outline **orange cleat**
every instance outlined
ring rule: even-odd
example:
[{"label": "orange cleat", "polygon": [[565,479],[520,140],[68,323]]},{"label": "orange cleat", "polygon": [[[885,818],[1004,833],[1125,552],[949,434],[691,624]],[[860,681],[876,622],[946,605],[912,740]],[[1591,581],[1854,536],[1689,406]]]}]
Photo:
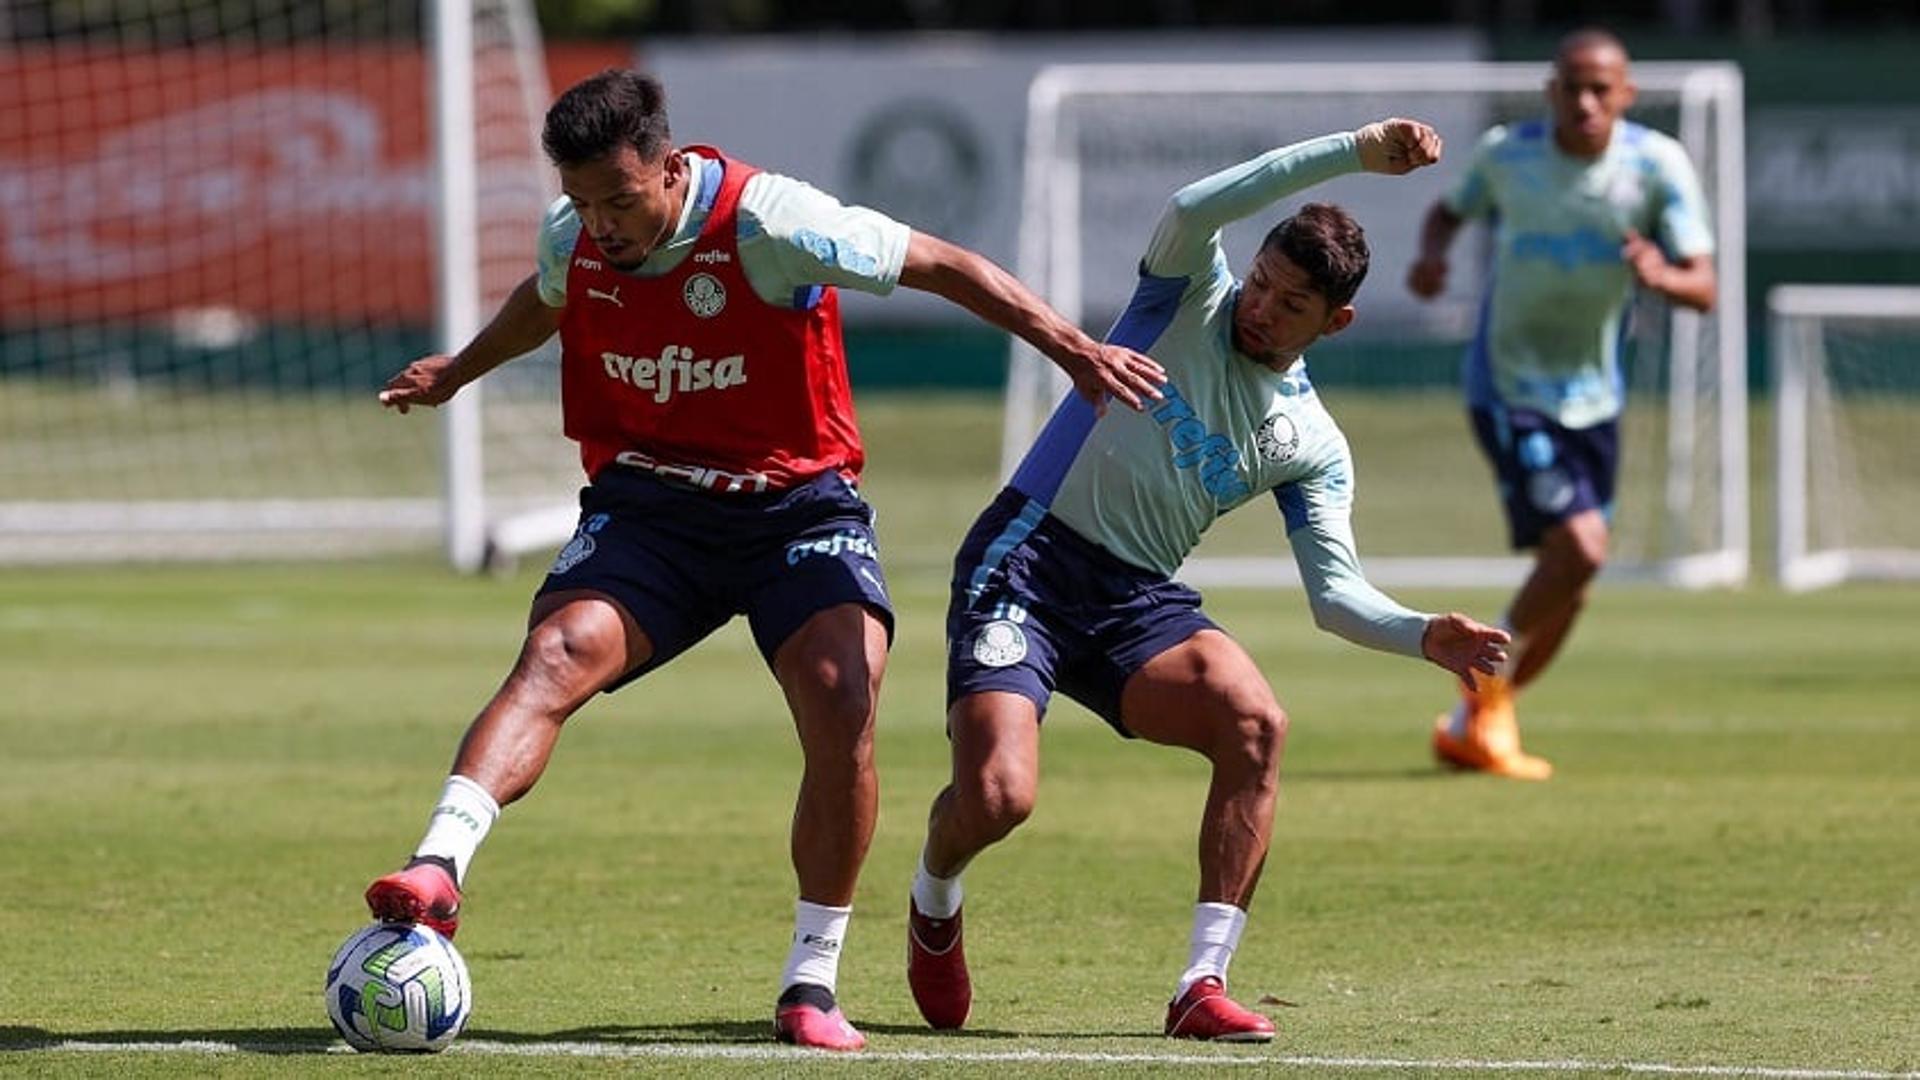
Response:
[{"label": "orange cleat", "polygon": [[1451,714],[1443,713],[1436,719],[1432,739],[1433,752],[1441,763],[1457,769],[1482,772],[1514,779],[1542,781],[1551,777],[1554,767],[1545,759],[1525,753],[1521,748],[1512,690],[1506,680],[1482,676],[1480,690],[1462,687],[1463,705],[1467,713],[1464,733],[1454,734]]},{"label": "orange cleat", "polygon": [[862,1050],[866,1044],[864,1036],[848,1022],[835,1002],[833,994],[825,987],[797,982],[782,994],[775,1013],[773,1033],[779,1042],[806,1048],[848,1052]]},{"label": "orange cleat", "polygon": [[962,915],[957,909],[952,918],[936,920],[922,915],[910,898],[907,976],[912,996],[924,1019],[936,1031],[962,1028],[970,1014],[971,986],[962,943]]},{"label": "orange cleat", "polygon": [[1169,1004],[1165,1028],[1166,1037],[1222,1042],[1269,1042],[1275,1037],[1276,1028],[1270,1018],[1243,1007],[1228,997],[1221,979],[1209,976],[1194,982],[1181,998]]},{"label": "orange cleat", "polygon": [[420,862],[376,880],[366,891],[365,899],[374,918],[387,923],[424,925],[451,939],[457,930],[459,920],[460,892],[451,875],[441,866],[432,862]]}]

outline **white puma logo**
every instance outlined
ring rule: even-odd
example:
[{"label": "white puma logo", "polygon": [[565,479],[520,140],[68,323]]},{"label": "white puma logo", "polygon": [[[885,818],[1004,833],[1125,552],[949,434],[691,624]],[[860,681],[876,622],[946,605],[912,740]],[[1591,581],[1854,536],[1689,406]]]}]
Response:
[{"label": "white puma logo", "polygon": [[601,299],[612,303],[616,306],[625,307],[618,295],[619,287],[617,286],[610,292],[602,291],[589,286],[586,291],[589,298]]}]

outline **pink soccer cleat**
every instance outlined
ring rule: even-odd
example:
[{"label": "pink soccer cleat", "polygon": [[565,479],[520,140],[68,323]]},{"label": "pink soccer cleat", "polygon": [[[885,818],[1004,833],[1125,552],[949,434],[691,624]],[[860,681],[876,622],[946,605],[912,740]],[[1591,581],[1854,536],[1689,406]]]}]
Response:
[{"label": "pink soccer cleat", "polygon": [[922,914],[910,898],[907,977],[913,998],[923,1017],[936,1030],[958,1029],[964,1025],[970,1014],[971,986],[962,943],[962,916],[958,909],[949,919],[933,919]]},{"label": "pink soccer cleat", "polygon": [[781,995],[774,1018],[774,1037],[780,1042],[806,1048],[849,1052],[862,1050],[866,1044],[865,1037],[847,1021],[835,1002],[832,992],[821,986],[797,982]]},{"label": "pink soccer cleat", "polygon": [[420,862],[376,880],[366,891],[365,898],[372,915],[382,922],[424,925],[450,939],[455,935],[459,921],[460,891],[451,874],[435,862]]},{"label": "pink soccer cleat", "polygon": [[1210,976],[1196,981],[1180,998],[1169,1005],[1165,1029],[1166,1037],[1225,1042],[1267,1042],[1273,1039],[1276,1029],[1270,1018],[1245,1008],[1228,997],[1221,979]]}]

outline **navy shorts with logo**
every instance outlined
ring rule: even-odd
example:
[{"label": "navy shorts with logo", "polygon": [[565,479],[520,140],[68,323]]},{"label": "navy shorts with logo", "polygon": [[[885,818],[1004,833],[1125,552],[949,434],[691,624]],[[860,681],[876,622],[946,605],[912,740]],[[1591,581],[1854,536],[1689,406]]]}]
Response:
[{"label": "navy shorts with logo", "polygon": [[1618,466],[1618,420],[1611,420],[1584,429],[1568,429],[1537,411],[1475,406],[1470,410],[1473,427],[1480,446],[1494,467],[1509,525],[1512,546],[1517,549],[1537,547],[1547,529],[1580,512],[1596,509],[1611,517]]},{"label": "navy shorts with logo", "polygon": [[1157,655],[1216,625],[1200,611],[1201,596],[1189,587],[1123,561],[1056,520],[1025,495],[1005,488],[975,523],[956,558],[947,623],[948,657],[947,700],[949,707],[964,696],[985,691],[1011,691],[1033,700],[1043,716],[1056,688],[1095,712],[1123,736],[1134,737],[1121,720],[1121,694],[1127,679]]},{"label": "navy shorts with logo", "polygon": [[840,474],[829,472],[790,489],[775,492],[715,494],[682,487],[640,471],[611,466],[580,492],[581,516],[574,536],[559,554],[538,594],[585,589],[606,593],[622,605],[648,635],[655,649],[649,662],[606,688],[609,692],[662,665],[738,615],[746,615],[758,649],[770,666],[776,649],[814,613],[845,603],[861,603],[876,611],[892,636],[893,619],[872,527],[873,510]]}]

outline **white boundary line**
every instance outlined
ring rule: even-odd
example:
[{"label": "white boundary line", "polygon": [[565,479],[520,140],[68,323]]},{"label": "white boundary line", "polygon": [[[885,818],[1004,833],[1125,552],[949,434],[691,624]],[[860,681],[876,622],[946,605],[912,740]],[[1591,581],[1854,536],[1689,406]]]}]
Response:
[{"label": "white boundary line", "polygon": [[[507,1043],[476,1039],[459,1041],[448,1053],[474,1056],[753,1061],[804,1060],[934,1064],[1005,1063],[1230,1067],[1234,1066],[1399,1071],[1415,1070],[1502,1073],[1618,1072],[1627,1074],[1696,1077],[1745,1077],[1760,1080],[1920,1080],[1920,1072],[1578,1060],[1529,1060],[1413,1059],[1197,1052],[1193,1054],[1053,1051],[1037,1050],[990,1052],[872,1051],[849,1055],[766,1046],[579,1042]],[[227,1054],[242,1053],[288,1053],[321,1049],[310,1043],[266,1042],[238,1043],[202,1040],[126,1042],[67,1040],[35,1049],[58,1052]],[[343,1042],[323,1048],[329,1054],[351,1053]],[[0,1046],[0,1055],[17,1048]]]}]

